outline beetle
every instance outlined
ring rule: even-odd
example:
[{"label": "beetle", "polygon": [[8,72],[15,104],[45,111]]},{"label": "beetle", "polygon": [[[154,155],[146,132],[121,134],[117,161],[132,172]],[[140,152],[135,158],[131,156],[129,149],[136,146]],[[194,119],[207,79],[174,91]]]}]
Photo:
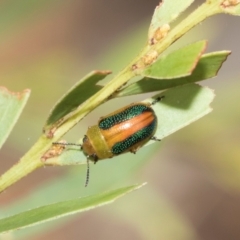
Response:
[{"label": "beetle", "polygon": [[89,160],[93,160],[95,164],[99,160],[110,158],[128,152],[135,153],[146,143],[150,140],[161,141],[154,136],[158,123],[156,114],[151,106],[165,97],[163,96],[157,98],[151,103],[145,103],[141,102],[133,103],[117,110],[105,116],[100,118],[97,124],[89,127],[83,139],[83,144],[69,143],[64,143],[56,142],[52,144],[80,146],[82,151],[84,152],[87,157],[87,174],[85,187],[87,186],[89,179]]}]

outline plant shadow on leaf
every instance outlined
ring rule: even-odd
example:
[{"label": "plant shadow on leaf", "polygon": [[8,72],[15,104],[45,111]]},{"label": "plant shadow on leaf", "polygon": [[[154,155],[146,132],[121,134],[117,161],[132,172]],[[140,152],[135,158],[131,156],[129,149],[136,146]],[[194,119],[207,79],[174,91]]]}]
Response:
[{"label": "plant shadow on leaf", "polygon": [[213,52],[205,54],[202,56],[193,72],[188,76],[169,79],[163,79],[159,80],[152,78],[145,77],[140,80],[129,85],[116,94],[117,97],[120,97],[132,95],[157,91],[163,90],[191,83],[197,82],[211,78],[216,76],[223,63],[227,58],[231,52],[229,51],[220,51],[218,52]]},{"label": "plant shadow on leaf", "polygon": [[201,87],[198,85],[193,84],[189,84],[188,87],[182,87],[182,86],[171,89],[169,89],[166,93],[166,97],[165,95],[164,101],[161,102],[161,104],[164,104],[174,108],[181,109],[190,109],[192,104],[194,103],[194,100],[200,92],[201,91]]}]

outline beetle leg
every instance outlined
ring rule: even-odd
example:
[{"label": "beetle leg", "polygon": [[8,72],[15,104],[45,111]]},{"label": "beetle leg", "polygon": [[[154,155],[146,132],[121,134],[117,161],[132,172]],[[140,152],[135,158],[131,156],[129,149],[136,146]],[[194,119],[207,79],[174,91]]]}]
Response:
[{"label": "beetle leg", "polygon": [[91,154],[93,155],[87,156],[93,160],[94,164],[96,164],[98,160],[98,158],[96,154]]},{"label": "beetle leg", "polygon": [[165,96],[159,96],[161,97],[158,97],[150,104],[153,105],[162,100]]},{"label": "beetle leg", "polygon": [[137,150],[138,149],[133,149],[135,150],[130,150],[131,153],[136,154]]},{"label": "beetle leg", "polygon": [[131,153],[136,154],[136,153],[140,148],[141,147],[136,147],[130,150]]},{"label": "beetle leg", "polygon": [[159,139],[155,136],[151,137],[151,140],[157,141],[161,141],[161,139]]}]

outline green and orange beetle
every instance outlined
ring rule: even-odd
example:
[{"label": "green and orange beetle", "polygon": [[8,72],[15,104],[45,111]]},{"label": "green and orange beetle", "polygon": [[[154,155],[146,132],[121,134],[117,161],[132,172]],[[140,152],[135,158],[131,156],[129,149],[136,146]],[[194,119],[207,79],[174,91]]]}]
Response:
[{"label": "green and orange beetle", "polygon": [[161,141],[154,136],[158,124],[156,115],[151,106],[163,98],[163,96],[156,99],[151,103],[133,103],[118,110],[110,114],[100,118],[97,124],[88,128],[86,135],[84,136],[82,144],[68,143],[55,143],[53,144],[68,145],[74,145],[81,146],[81,148],[87,157],[88,168],[87,173],[86,185],[88,184],[89,176],[89,160],[93,160],[95,164],[99,160],[113,157],[123,153],[129,152],[136,153],[138,149],[142,147],[144,144],[150,140]]}]

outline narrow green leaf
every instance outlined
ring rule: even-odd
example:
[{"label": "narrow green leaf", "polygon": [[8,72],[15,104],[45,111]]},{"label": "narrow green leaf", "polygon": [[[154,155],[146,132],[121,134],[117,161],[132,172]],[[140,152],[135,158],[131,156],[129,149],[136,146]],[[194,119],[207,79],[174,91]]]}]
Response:
[{"label": "narrow green leaf", "polygon": [[205,51],[207,42],[204,40],[205,41],[200,41],[183,47],[183,48],[177,50],[165,56],[163,56],[147,68],[144,71],[142,75],[146,77],[158,79],[166,79],[177,78],[190,75],[196,66],[204,51]]},{"label": "narrow green leaf", "polygon": [[30,91],[31,90],[27,89],[21,92],[11,92],[7,89],[4,87],[0,87],[0,106],[1,110],[0,125],[0,147],[1,147],[9,135],[11,131],[18,119],[30,95]]},{"label": "narrow green leaf", "polygon": [[[162,139],[167,136],[188,125],[202,117],[212,111],[210,104],[215,96],[213,91],[207,87],[203,87],[199,85],[195,84],[188,84],[186,85],[177,87],[166,91],[162,93],[165,97],[161,102],[154,105],[153,108],[156,113],[158,117],[158,128],[156,134],[158,138]],[[149,141],[146,145],[151,144],[153,141]]]},{"label": "narrow green leaf", "polygon": [[[214,93],[208,88],[200,86],[196,84],[190,84],[182,86],[176,87],[154,96],[153,98],[147,99],[143,102],[152,102],[156,97],[164,95],[165,97],[162,101],[152,106],[158,118],[158,129],[156,133],[156,138],[162,139],[167,136],[193,122],[205,115],[211,111],[210,104],[214,97]],[[48,165],[71,165],[86,164],[86,157],[80,149],[80,147],[69,146],[60,156],[48,159],[45,164]],[[154,143],[154,141],[150,141],[144,146]]]},{"label": "narrow green leaf", "polygon": [[102,88],[102,86],[96,85],[97,83],[111,73],[110,71],[93,71],[87,75],[74,85],[57,103],[52,110],[49,117],[48,118],[45,127],[44,126],[45,131],[48,129],[53,128],[55,123],[59,122],[63,122],[68,118],[67,114],[71,113],[73,111],[80,105],[89,98]]},{"label": "narrow green leaf", "polygon": [[[70,165],[78,165],[85,164],[87,163],[87,159],[85,155],[81,150],[80,146],[67,146],[67,147],[63,152],[61,155],[47,159],[44,163],[46,164],[44,165],[57,165],[61,166]],[[82,142],[82,139],[79,141]]]},{"label": "narrow green leaf", "polygon": [[119,91],[116,97],[120,97],[138,94],[151,92],[163,90],[174,87],[186,84],[200,81],[208,79],[216,76],[223,63],[227,58],[231,52],[227,51],[221,51],[217,52],[214,52],[203,55],[199,61],[196,67],[190,76],[168,80],[168,79],[159,80],[148,78],[144,78],[136,82],[131,84],[123,89],[124,90]]},{"label": "narrow green leaf", "polygon": [[135,185],[122,188],[114,190],[108,192],[86,197],[79,198],[62,202],[60,202],[40,207],[24,212],[2,219],[0,219],[0,233],[8,231],[27,227],[29,226],[56,219],[61,217],[70,215],[85,211],[114,202],[116,199],[141,187],[146,184],[142,184],[140,185]]},{"label": "narrow green leaf", "polygon": [[162,27],[163,25],[168,24],[177,18],[179,14],[189,7],[192,3],[195,0],[185,0],[183,1],[178,1],[176,4],[176,1],[160,1],[159,5],[156,7],[152,18],[149,30],[149,38],[154,35],[154,33],[157,29]]}]

